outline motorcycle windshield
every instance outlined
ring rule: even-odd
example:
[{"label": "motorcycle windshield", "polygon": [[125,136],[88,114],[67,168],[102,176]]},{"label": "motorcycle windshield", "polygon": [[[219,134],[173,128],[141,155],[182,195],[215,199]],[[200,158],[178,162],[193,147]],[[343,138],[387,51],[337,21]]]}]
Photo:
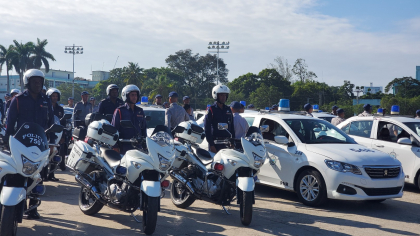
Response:
[{"label": "motorcycle windshield", "polygon": [[48,142],[47,137],[43,128],[39,125],[35,123],[29,122],[25,122],[20,128],[14,136],[14,138],[24,145],[26,147],[30,147],[35,146],[39,148],[41,152],[43,152],[49,148],[48,146]]}]

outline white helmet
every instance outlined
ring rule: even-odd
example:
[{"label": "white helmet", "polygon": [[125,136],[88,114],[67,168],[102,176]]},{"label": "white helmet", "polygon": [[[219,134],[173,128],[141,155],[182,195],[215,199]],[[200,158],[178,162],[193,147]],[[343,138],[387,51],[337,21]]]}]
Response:
[{"label": "white helmet", "polygon": [[10,94],[16,93],[19,94],[20,92],[20,90],[18,89],[12,89],[10,92]]},{"label": "white helmet", "polygon": [[222,93],[230,94],[230,90],[227,86],[223,85],[217,85],[213,87],[212,92],[212,98],[213,96],[214,100],[217,100],[218,98],[217,94]]},{"label": "white helmet", "polygon": [[130,84],[131,85],[127,85],[122,89],[122,93],[121,95],[122,99],[124,102],[128,102],[128,96],[130,92],[136,91],[138,96],[137,95],[137,99],[136,104],[139,101],[140,97],[140,90],[136,85]]},{"label": "white helmet", "polygon": [[109,96],[111,90],[114,89],[119,89],[119,87],[115,84],[111,84],[107,86],[106,90],[106,94]]},{"label": "white helmet", "polygon": [[58,101],[60,101],[61,93],[58,89],[54,88],[49,88],[47,92],[46,93],[46,94],[49,98],[53,93],[57,93],[58,95]]},{"label": "white helmet", "polygon": [[[23,76],[23,81],[25,86],[29,83],[29,79],[32,77],[41,77],[43,79],[42,84],[44,84],[45,77],[43,72],[37,69],[30,69],[26,71]],[[44,89],[46,89],[45,87],[44,85]]]}]

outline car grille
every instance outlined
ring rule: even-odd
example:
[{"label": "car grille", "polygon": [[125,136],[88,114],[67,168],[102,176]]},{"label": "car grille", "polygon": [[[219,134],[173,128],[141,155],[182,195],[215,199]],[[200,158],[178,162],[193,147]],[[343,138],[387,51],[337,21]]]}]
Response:
[{"label": "car grille", "polygon": [[402,187],[403,186],[398,187],[388,188],[364,188],[360,186],[357,186],[357,187],[362,189],[368,196],[380,196],[391,195],[395,195],[399,193],[401,191]]},{"label": "car grille", "polygon": [[372,179],[385,178],[394,178],[398,176],[400,172],[400,167],[364,167],[364,168],[366,172]]}]

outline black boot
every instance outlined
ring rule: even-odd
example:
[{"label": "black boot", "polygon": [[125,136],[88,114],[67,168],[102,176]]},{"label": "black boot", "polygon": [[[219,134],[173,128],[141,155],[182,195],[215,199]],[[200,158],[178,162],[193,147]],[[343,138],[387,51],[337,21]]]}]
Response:
[{"label": "black boot", "polygon": [[[36,208],[32,210],[27,213],[24,214],[24,218],[29,219],[40,219],[40,215],[37,210],[37,208]],[[35,205],[39,202],[38,201],[34,199],[30,199],[29,202],[29,208],[31,208],[31,206]],[[25,210],[28,209],[25,203]]]},{"label": "black boot", "polygon": [[48,179],[49,181],[53,181],[56,182],[60,180],[57,178],[55,178],[55,176],[54,172],[53,172],[49,174]]},{"label": "black boot", "polygon": [[62,171],[65,171],[66,169],[65,160],[65,156],[62,156],[62,160],[59,165],[59,166]]}]

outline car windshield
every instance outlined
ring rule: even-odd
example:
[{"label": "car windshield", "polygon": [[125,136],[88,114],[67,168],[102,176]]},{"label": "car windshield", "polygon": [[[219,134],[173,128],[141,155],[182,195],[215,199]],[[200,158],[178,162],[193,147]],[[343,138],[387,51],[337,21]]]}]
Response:
[{"label": "car windshield", "polygon": [[404,123],[404,124],[416,133],[416,134],[420,136],[420,122],[408,122]]},{"label": "car windshield", "polygon": [[331,123],[332,118],[335,118],[333,117],[317,117],[317,118],[325,120]]},{"label": "car windshield", "polygon": [[145,116],[150,116],[151,118],[151,120],[149,120],[145,123],[147,123],[147,128],[154,128],[158,125],[164,125],[165,123],[165,111],[159,110],[144,110]]},{"label": "car windshield", "polygon": [[344,143],[355,144],[355,141],[333,125],[328,122],[324,120],[314,119],[285,119],[284,121],[286,122],[300,140],[304,143],[310,144],[331,143]]}]

